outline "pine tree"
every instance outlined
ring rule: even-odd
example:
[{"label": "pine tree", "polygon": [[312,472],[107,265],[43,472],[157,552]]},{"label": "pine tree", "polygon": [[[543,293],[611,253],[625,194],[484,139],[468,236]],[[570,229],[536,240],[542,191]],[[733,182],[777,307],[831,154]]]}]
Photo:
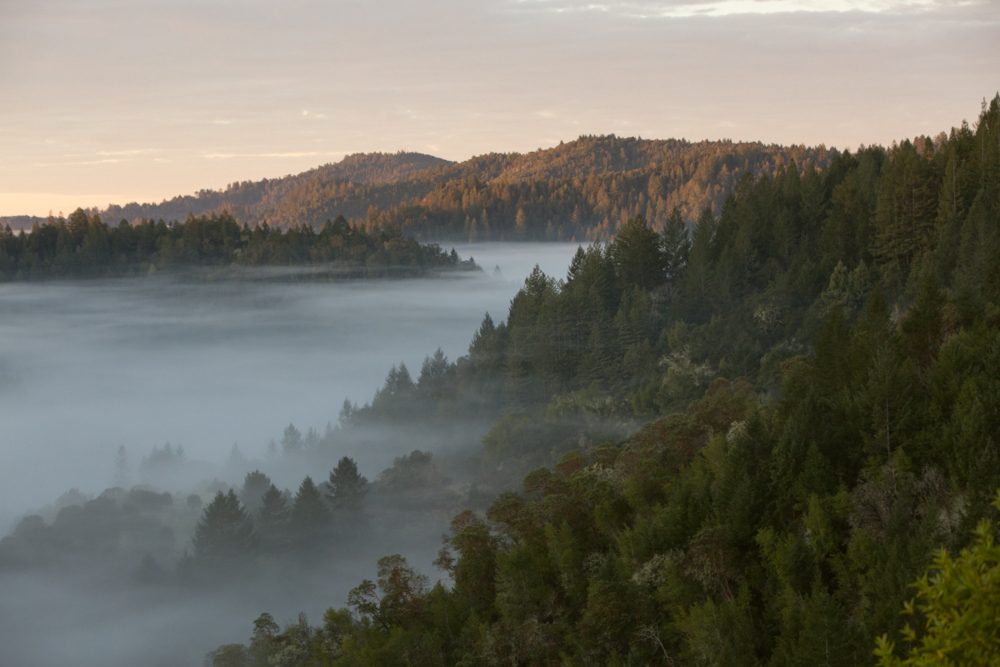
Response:
[{"label": "pine tree", "polygon": [[280,491],[274,484],[270,484],[261,499],[260,508],[256,515],[257,531],[262,549],[272,552],[279,552],[286,547],[289,537],[289,524],[290,514],[286,494]]},{"label": "pine tree", "polygon": [[273,486],[269,477],[258,469],[246,474],[239,498],[248,513],[255,514],[261,509],[264,496],[269,490]]},{"label": "pine tree", "polygon": [[659,235],[649,227],[645,219],[639,216],[630,220],[618,231],[614,240],[609,249],[611,257],[614,263],[617,275],[623,286],[635,286],[646,290],[650,290],[659,286],[666,280],[667,261]]},{"label": "pine tree", "polygon": [[290,527],[295,540],[301,544],[307,544],[323,541],[329,536],[331,517],[330,511],[321,493],[310,477],[307,476],[301,484],[293,502],[290,515]]},{"label": "pine tree", "polygon": [[671,213],[664,230],[663,245],[667,280],[672,283],[679,281],[687,265],[691,244],[687,227],[682,218],[679,209],[675,207]]},{"label": "pine tree", "polygon": [[206,507],[195,531],[193,539],[194,555],[196,562],[215,567],[224,567],[244,560],[252,553],[253,543],[253,525],[240,503],[236,493],[231,490],[227,493],[218,492],[211,503]]},{"label": "pine tree", "polygon": [[281,444],[285,454],[295,454],[301,452],[303,448],[303,439],[301,433],[291,422],[284,431]]},{"label": "pine tree", "polygon": [[360,508],[362,501],[368,490],[368,480],[360,474],[354,460],[348,457],[342,457],[329,476],[329,489],[327,496],[332,507],[345,510],[356,511]]}]

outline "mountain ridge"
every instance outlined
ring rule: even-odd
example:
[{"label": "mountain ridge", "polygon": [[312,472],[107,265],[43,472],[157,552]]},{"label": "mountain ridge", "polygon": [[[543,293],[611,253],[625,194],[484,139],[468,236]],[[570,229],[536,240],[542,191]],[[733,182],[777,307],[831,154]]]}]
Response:
[{"label": "mountain ridge", "polygon": [[642,214],[656,226],[662,226],[675,207],[691,223],[707,208],[716,213],[744,176],[772,175],[793,165],[803,176],[812,169],[824,169],[838,151],[821,146],[813,147],[724,140],[645,139],[612,135],[581,135],[577,139],[529,152],[486,153],[457,162],[418,152],[360,153],[295,174],[252,181],[237,181],[220,190],[202,190],[157,202],[110,205],[99,212],[107,221],[156,219],[183,220],[189,216],[228,212],[242,224],[287,228],[302,224],[317,227],[339,215],[368,230],[394,228],[414,237],[457,240],[558,240],[606,237],[629,218]]}]

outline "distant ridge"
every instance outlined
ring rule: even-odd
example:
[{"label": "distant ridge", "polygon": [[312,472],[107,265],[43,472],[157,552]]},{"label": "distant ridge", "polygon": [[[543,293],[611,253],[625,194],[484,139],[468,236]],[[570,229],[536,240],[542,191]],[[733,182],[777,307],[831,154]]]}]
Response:
[{"label": "distant ridge", "polygon": [[192,215],[229,211],[240,223],[285,228],[298,225],[318,226],[342,214],[355,225],[371,230],[395,227],[415,238],[449,240],[542,240],[606,238],[626,219],[642,214],[656,226],[662,225],[676,206],[686,220],[694,221],[706,207],[717,213],[743,177],[771,175],[792,166],[801,174],[826,167],[837,151],[819,147],[769,145],[755,142],[656,140],[590,134],[560,145],[527,153],[489,153],[459,163],[415,152],[352,154],[337,162],[280,178],[233,183],[223,190],[205,190],[156,203],[113,205],[100,212],[105,221],[151,219],[182,220]]}]

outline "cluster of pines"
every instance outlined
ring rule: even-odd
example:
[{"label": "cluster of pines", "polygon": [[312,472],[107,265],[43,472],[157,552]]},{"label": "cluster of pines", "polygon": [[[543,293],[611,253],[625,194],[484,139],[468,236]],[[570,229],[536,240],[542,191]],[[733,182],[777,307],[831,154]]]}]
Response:
[{"label": "cluster of pines", "polygon": [[344,456],[329,474],[328,480],[319,486],[307,475],[293,496],[278,489],[265,474],[259,471],[248,472],[239,495],[235,490],[218,491],[213,500],[205,507],[193,537],[193,551],[180,563],[180,575],[190,579],[228,577],[245,572],[241,566],[250,566],[251,556],[278,557],[292,553],[315,552],[336,539],[338,529],[357,520],[362,501],[369,488],[368,480],[360,475],[354,460]]}]

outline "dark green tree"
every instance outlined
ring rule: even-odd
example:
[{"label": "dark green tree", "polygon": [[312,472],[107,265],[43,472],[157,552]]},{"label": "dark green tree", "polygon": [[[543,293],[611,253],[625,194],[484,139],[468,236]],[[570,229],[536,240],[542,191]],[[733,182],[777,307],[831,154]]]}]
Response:
[{"label": "dark green tree", "polygon": [[614,241],[610,245],[609,251],[619,279],[623,285],[638,287],[645,290],[650,290],[664,283],[667,277],[668,266],[661,239],[657,233],[650,227],[641,215],[630,220],[617,231]]},{"label": "dark green tree", "polygon": [[331,513],[321,493],[310,477],[307,476],[301,484],[295,497],[291,508],[289,525],[293,538],[301,545],[316,544],[326,540],[330,537],[331,521]]},{"label": "dark green tree", "polygon": [[333,508],[351,511],[357,511],[360,507],[363,500],[368,491],[369,484],[367,479],[359,473],[356,462],[348,457],[342,457],[335,468],[329,474],[329,490],[327,494],[330,504]]},{"label": "dark green tree", "polygon": [[261,499],[261,504],[256,516],[257,532],[261,548],[268,552],[276,553],[287,547],[290,539],[290,511],[285,493],[278,489],[271,483]]},{"label": "dark green tree", "polygon": [[235,492],[231,490],[227,493],[218,492],[211,503],[204,509],[202,517],[197,526],[193,537],[194,559],[200,564],[221,568],[246,561],[252,553],[254,543],[252,522],[244,510]]}]

